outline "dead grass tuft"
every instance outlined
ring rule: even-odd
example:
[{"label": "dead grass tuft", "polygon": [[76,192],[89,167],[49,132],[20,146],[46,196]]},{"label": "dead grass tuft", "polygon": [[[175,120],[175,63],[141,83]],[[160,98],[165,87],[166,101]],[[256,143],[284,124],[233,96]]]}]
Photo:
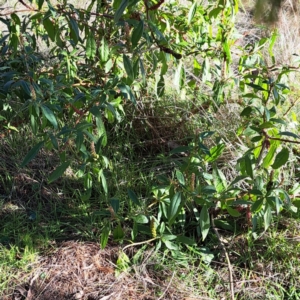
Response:
[{"label": "dead grass tuft", "polygon": [[176,287],[176,281],[171,281],[172,276],[171,271],[159,269],[157,272],[150,263],[144,261],[142,265],[136,267],[130,272],[124,272],[116,277],[116,261],[120,250],[117,246],[108,247],[104,250],[100,249],[98,244],[89,242],[84,243],[73,241],[69,241],[62,244],[55,252],[40,258],[33,267],[30,278],[22,281],[11,283],[11,287],[9,292],[2,300],[30,299],[41,300],[50,300],[57,299],[61,300],[78,299],[85,299],[89,300],[98,299],[106,300],[113,299],[142,299],[146,300],[159,299],[183,299],[189,293]]}]

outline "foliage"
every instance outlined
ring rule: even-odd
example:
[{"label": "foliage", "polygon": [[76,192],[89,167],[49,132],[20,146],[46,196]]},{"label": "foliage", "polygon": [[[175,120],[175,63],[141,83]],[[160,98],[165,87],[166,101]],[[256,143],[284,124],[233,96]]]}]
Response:
[{"label": "foliage", "polygon": [[[241,50],[238,64],[234,59],[232,49],[236,41],[235,16],[238,10],[238,3],[234,0],[209,1],[206,5],[194,2],[188,8],[175,2],[126,0],[106,1],[92,0],[86,9],[76,7],[65,0],[56,5],[48,1],[39,0],[25,5],[25,15],[21,18],[17,11],[12,11],[0,19],[7,27],[7,34],[3,30],[0,42],[1,51],[0,102],[2,128],[17,131],[24,124],[29,124],[37,142],[23,160],[22,168],[34,159],[42,148],[55,151],[60,156],[60,164],[49,176],[49,183],[57,180],[70,167],[76,169],[76,175],[84,184],[83,202],[91,197],[93,184],[97,180],[102,183],[109,210],[103,218],[105,223],[101,238],[101,246],[105,247],[111,234],[116,241],[126,238],[124,227],[129,218],[132,225],[131,239],[135,240],[140,232],[157,240],[157,249],[163,244],[170,250],[177,250],[179,244],[194,245],[199,238],[206,239],[211,225],[211,218],[225,212],[234,217],[246,214],[246,222],[254,231],[263,225],[266,230],[272,221],[272,215],[285,209],[295,211],[299,201],[299,184],[292,178],[288,185],[284,184],[285,171],[293,161],[291,145],[299,142],[299,137],[292,129],[291,117],[297,126],[297,117],[289,108],[282,112],[289,93],[286,76],[294,69],[286,66],[277,66],[272,50],[276,37],[276,31],[270,38],[263,38],[253,45],[247,45]],[[153,188],[153,197],[149,204],[142,203],[132,189],[128,191],[129,205],[139,207],[140,213],[122,215],[119,199],[109,197],[106,172],[113,169],[104,149],[109,146],[108,129],[123,120],[128,107],[136,106],[137,100],[142,97],[149,86],[154,86],[157,98],[163,97],[166,89],[166,78],[174,70],[174,87],[179,91],[190,89],[196,97],[200,95],[209,101],[210,109],[216,112],[232,98],[241,106],[241,119],[237,135],[245,144],[236,165],[238,173],[232,181],[223,174],[219,161],[227,147],[224,138],[209,130],[197,134],[189,144],[172,151],[170,155],[186,152],[186,156],[177,165],[172,178],[165,176],[159,178],[159,184]],[[267,48],[272,62],[270,67],[261,51]],[[232,224],[220,221],[217,225],[232,229]],[[69,155],[70,151],[76,154],[77,161],[72,162]],[[44,54],[40,49],[45,43],[48,49]]]}]

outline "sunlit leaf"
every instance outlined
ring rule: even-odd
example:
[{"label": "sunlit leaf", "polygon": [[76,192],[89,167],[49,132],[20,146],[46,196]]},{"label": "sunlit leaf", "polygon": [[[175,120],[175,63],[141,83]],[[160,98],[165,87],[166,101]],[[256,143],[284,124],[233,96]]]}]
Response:
[{"label": "sunlit leaf", "polygon": [[94,34],[91,32],[90,31],[86,40],[86,55],[88,59],[93,59],[95,57],[96,53],[96,42],[94,38]]},{"label": "sunlit leaf", "polygon": [[109,47],[107,42],[105,38],[103,37],[101,41],[100,54],[100,58],[102,62],[106,62],[108,60],[109,56]]},{"label": "sunlit leaf", "polygon": [[289,150],[287,148],[283,148],[276,156],[274,162],[272,166],[273,169],[277,169],[285,165],[289,158]]},{"label": "sunlit leaf", "polygon": [[191,7],[188,14],[188,24],[190,24],[194,17],[197,10],[197,2],[195,1]]},{"label": "sunlit leaf", "polygon": [[199,219],[201,231],[202,236],[202,240],[204,241],[208,234],[210,227],[210,221],[209,214],[208,210],[207,205],[204,205],[201,210],[200,217],[200,221]]}]

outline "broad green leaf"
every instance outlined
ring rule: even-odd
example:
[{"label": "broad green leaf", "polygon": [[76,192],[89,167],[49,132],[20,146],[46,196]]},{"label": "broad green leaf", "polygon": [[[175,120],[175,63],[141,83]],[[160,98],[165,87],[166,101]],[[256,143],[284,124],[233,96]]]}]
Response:
[{"label": "broad green leaf", "polygon": [[31,128],[34,134],[36,135],[37,133],[38,127],[38,123],[34,115],[32,113],[30,116],[30,122]]},{"label": "broad green leaf", "polygon": [[49,136],[52,144],[55,149],[58,150],[58,143],[56,137],[51,133],[49,133]]},{"label": "broad green leaf", "polygon": [[280,132],[277,134],[291,137],[298,139],[300,139],[300,136],[292,132]]},{"label": "broad green leaf", "polygon": [[128,56],[124,54],[123,55],[123,62],[125,70],[130,80],[131,78],[132,82],[134,80],[134,76],[133,67],[131,62]]},{"label": "broad green leaf", "polygon": [[226,61],[231,62],[231,56],[230,47],[227,40],[226,39],[224,43],[223,41],[222,47],[223,45],[223,49],[226,54]]},{"label": "broad green leaf", "polygon": [[113,231],[113,236],[114,240],[120,240],[124,238],[124,232],[120,224],[119,223]]},{"label": "broad green leaf", "polygon": [[40,11],[44,3],[44,0],[38,0],[38,8]]},{"label": "broad green leaf", "polygon": [[145,69],[143,63],[144,62],[140,59],[139,58],[139,63],[140,67],[139,65],[140,72],[142,76],[143,83],[145,84],[146,82],[146,74]]},{"label": "broad green leaf", "polygon": [[259,199],[253,203],[251,207],[251,212],[254,213],[259,212],[262,207],[263,203],[263,199]]},{"label": "broad green leaf", "polygon": [[178,246],[174,243],[169,241],[165,241],[164,243],[167,248],[171,250],[178,250]]},{"label": "broad green leaf", "polygon": [[131,39],[133,50],[136,47],[143,34],[144,28],[144,22],[142,21],[140,21],[137,27],[136,26],[132,33]]},{"label": "broad green leaf", "polygon": [[178,170],[176,170],[176,177],[178,181],[181,185],[185,185],[185,181],[184,176],[182,172]]},{"label": "broad green leaf", "polygon": [[251,137],[251,142],[255,143],[261,141],[263,137],[262,135],[258,135],[260,136],[256,136],[252,138]]},{"label": "broad green leaf", "polygon": [[31,160],[35,158],[35,157],[38,153],[41,148],[43,147],[44,143],[45,142],[41,142],[39,143],[32,148],[25,157],[22,163],[21,162],[21,167],[23,167],[28,164]]},{"label": "broad green leaf", "polygon": [[283,148],[276,156],[274,162],[272,166],[273,169],[277,169],[284,165],[285,165],[289,158],[289,150],[287,148]]},{"label": "broad green leaf", "polygon": [[118,213],[120,205],[120,203],[119,199],[113,198],[111,199],[110,200],[110,204],[113,209],[115,213]]},{"label": "broad green leaf", "polygon": [[103,170],[100,170],[99,175],[101,179],[101,183],[104,191],[107,196],[108,193],[108,188],[106,178],[103,172]]},{"label": "broad green leaf", "polygon": [[239,175],[241,176],[237,176],[230,184],[230,186],[232,186],[236,183],[238,183],[238,182],[243,180],[249,177],[247,176],[249,175]]},{"label": "broad green leaf", "polygon": [[109,47],[107,42],[105,38],[103,37],[101,41],[100,54],[100,58],[102,62],[107,62],[107,61],[109,57]]},{"label": "broad green leaf", "polygon": [[183,244],[188,245],[196,245],[197,243],[192,239],[185,236],[177,236],[176,241]]},{"label": "broad green leaf", "polygon": [[19,83],[22,89],[27,95],[32,97],[32,92],[30,86],[31,85],[27,82],[23,80],[20,80]]},{"label": "broad green leaf", "polygon": [[202,80],[203,82],[210,81],[211,79],[210,66],[210,62],[208,57],[205,57],[205,58],[202,65]]},{"label": "broad green leaf", "polygon": [[209,150],[209,154],[205,156],[205,161],[209,162],[213,162],[220,157],[223,152],[225,148],[225,145],[223,144],[219,144],[213,147]]},{"label": "broad green leaf", "polygon": [[170,204],[167,211],[168,222],[170,226],[173,224],[180,210],[181,206],[181,193],[179,192],[177,192],[172,198],[170,201]]},{"label": "broad green leaf", "polygon": [[[98,117],[96,119],[96,125],[97,125],[99,140],[101,137],[101,146],[105,147],[107,144],[107,134],[104,123],[103,124],[102,118]],[[98,150],[100,150],[99,148]]]},{"label": "broad green leaf", "polygon": [[266,231],[269,227],[271,223],[272,219],[272,215],[271,206],[267,204],[266,205],[264,211],[264,227]]},{"label": "broad green leaf", "polygon": [[128,194],[128,195],[130,199],[133,203],[138,205],[140,206],[141,204],[133,190],[129,189],[127,190]]},{"label": "broad green leaf", "polygon": [[41,108],[44,116],[48,119],[55,129],[57,129],[58,126],[57,121],[54,115],[54,114],[51,109],[50,109],[45,105],[41,105]]},{"label": "broad green leaf", "polygon": [[251,115],[252,111],[252,107],[250,106],[246,106],[248,107],[244,108],[240,115],[243,116],[249,117]]},{"label": "broad green leaf", "polygon": [[234,217],[238,217],[242,214],[240,212],[235,209],[231,208],[232,207],[227,206],[227,208],[226,208],[229,214]]},{"label": "broad green leaf", "polygon": [[227,221],[226,220],[216,219],[214,222],[216,227],[231,231],[234,231],[234,227]]},{"label": "broad green leaf", "polygon": [[133,65],[133,70],[134,78],[138,78],[137,77],[139,73],[139,60],[136,60]]},{"label": "broad green leaf", "polygon": [[100,241],[101,247],[103,250],[106,246],[108,241],[110,231],[109,226],[107,223],[102,230]]},{"label": "broad green leaf", "polygon": [[164,95],[165,89],[165,83],[164,78],[165,77],[161,76],[160,77],[156,84],[156,92],[158,97],[162,97]]},{"label": "broad green leaf", "polygon": [[194,17],[195,14],[197,10],[197,2],[195,1],[191,7],[188,14],[188,25],[189,25]]},{"label": "broad green leaf", "polygon": [[70,165],[70,161],[68,161],[63,163],[55,169],[49,176],[48,182],[51,183],[56,180],[63,175],[66,170],[69,166]]},{"label": "broad green leaf", "polygon": [[182,62],[181,60],[176,70],[174,80],[174,84],[178,92],[182,89],[185,83],[185,72],[184,68],[182,64]]},{"label": "broad green leaf", "polygon": [[174,240],[178,237],[176,235],[168,234],[163,234],[162,239],[163,242],[173,240]]},{"label": "broad green leaf", "polygon": [[51,18],[47,17],[43,20],[43,23],[44,27],[47,32],[49,37],[50,37],[51,41],[54,42],[55,40],[56,32],[56,28],[53,23],[50,19]]},{"label": "broad green leaf", "polygon": [[90,31],[86,40],[86,55],[88,59],[93,59],[95,57],[97,48],[96,43],[93,32]]},{"label": "broad green leaf", "polygon": [[79,28],[77,23],[75,19],[71,17],[69,19],[69,26],[71,34],[71,37],[75,43],[76,45],[80,37],[79,34]]},{"label": "broad green leaf", "polygon": [[270,146],[268,150],[267,154],[263,160],[262,167],[267,169],[272,163],[276,152],[280,144],[280,142],[276,140],[270,140]]},{"label": "broad green leaf", "polygon": [[201,190],[202,193],[209,195],[216,193],[217,191],[215,187],[211,185],[207,185],[209,186],[204,186]]},{"label": "broad green leaf", "polygon": [[79,151],[80,150],[82,145],[84,141],[84,136],[82,132],[80,131],[77,132],[77,133],[75,142],[77,151]]},{"label": "broad green leaf", "polygon": [[246,155],[245,158],[245,170],[247,175],[253,179],[253,172],[252,163],[251,159],[249,155]]},{"label": "broad green leaf", "polygon": [[227,185],[226,178],[222,171],[216,167],[214,167],[213,170],[213,182],[217,192],[220,193],[227,189]]},{"label": "broad green leaf", "polygon": [[142,215],[144,214],[140,214],[134,217],[133,218],[136,223],[143,224],[147,224],[149,221],[147,217],[148,216]]},{"label": "broad green leaf", "polygon": [[255,89],[255,90],[262,91],[267,91],[267,90],[260,86],[256,84],[250,83],[246,83],[247,85]]},{"label": "broad green leaf", "polygon": [[116,11],[115,15],[114,16],[114,20],[116,24],[119,21],[123,14],[125,10],[128,5],[128,0],[122,0],[121,4],[120,5]]},{"label": "broad green leaf", "polygon": [[210,228],[210,221],[209,214],[208,210],[207,205],[204,205],[201,210],[200,217],[200,221],[199,219],[201,231],[202,237],[203,242],[207,236],[208,233]]}]

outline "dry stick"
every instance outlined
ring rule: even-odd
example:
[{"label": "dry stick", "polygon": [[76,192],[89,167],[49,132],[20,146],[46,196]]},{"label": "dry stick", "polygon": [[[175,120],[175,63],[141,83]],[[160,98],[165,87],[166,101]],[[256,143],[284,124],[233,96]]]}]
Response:
[{"label": "dry stick", "polygon": [[124,253],[124,250],[130,247],[133,247],[134,246],[146,244],[158,239],[158,237],[157,237],[144,241],[130,244],[124,247],[122,250]]},{"label": "dry stick", "polygon": [[231,296],[231,300],[235,300],[234,293],[234,286],[232,270],[232,266],[230,262],[229,256],[226,249],[224,244],[222,241],[217,228],[215,226],[214,219],[211,213],[210,215],[212,227],[218,239],[219,243],[220,244],[222,249],[224,252],[226,259],[228,267],[229,275],[230,288]]}]

